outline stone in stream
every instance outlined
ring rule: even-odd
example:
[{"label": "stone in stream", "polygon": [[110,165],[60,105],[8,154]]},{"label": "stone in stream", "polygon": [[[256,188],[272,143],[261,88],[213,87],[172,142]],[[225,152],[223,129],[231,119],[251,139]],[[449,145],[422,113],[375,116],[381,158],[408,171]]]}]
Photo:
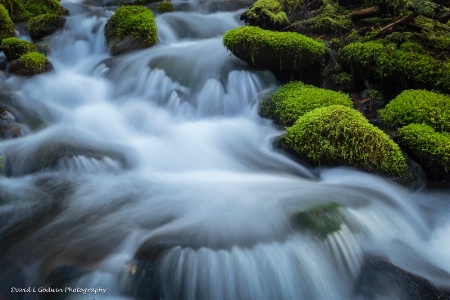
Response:
[{"label": "stone in stream", "polygon": [[31,76],[36,75],[41,73],[45,73],[53,70],[53,66],[49,60],[43,54],[36,52],[30,52],[23,55],[17,60],[12,61],[10,65],[10,72],[17,75],[26,76]]},{"label": "stone in stream", "polygon": [[33,40],[38,40],[43,38],[52,34],[57,30],[65,26],[66,20],[65,18],[56,14],[45,14],[35,17],[31,18],[28,22],[28,30],[30,35]]},{"label": "stone in stream", "polygon": [[29,131],[28,127],[22,124],[16,122],[15,118],[7,109],[0,105],[0,139],[3,139],[14,138],[22,136],[28,133]]}]

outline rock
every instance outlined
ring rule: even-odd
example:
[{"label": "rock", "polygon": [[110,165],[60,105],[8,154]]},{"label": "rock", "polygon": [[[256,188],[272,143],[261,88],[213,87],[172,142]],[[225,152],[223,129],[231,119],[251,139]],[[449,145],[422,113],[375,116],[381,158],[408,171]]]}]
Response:
[{"label": "rock", "polygon": [[17,60],[11,62],[10,67],[10,72],[18,75],[27,76],[31,76],[51,71],[53,67],[51,63],[43,54],[36,52],[30,52],[23,55]]},{"label": "rock", "polygon": [[31,52],[36,52],[38,51],[38,47],[36,45],[25,40],[23,40],[13,37],[4,39],[3,40],[0,47],[1,47],[8,61],[10,61],[15,60],[19,58],[24,54]]},{"label": "rock", "polygon": [[31,0],[10,0],[7,2],[12,3],[13,8],[12,10],[11,17],[14,22],[20,22],[29,20],[30,18],[38,16],[44,14],[68,15],[68,10],[62,6],[60,4],[58,0],[33,1]]},{"label": "rock", "polygon": [[66,20],[65,18],[56,14],[43,14],[45,15],[40,15],[36,17],[31,18],[28,22],[28,30],[30,35],[33,40],[38,40],[43,38],[52,34],[57,30],[64,27]]},{"label": "rock", "polygon": [[284,149],[316,165],[337,166],[344,165],[357,167],[370,172],[396,178],[401,178],[405,176],[412,176],[398,145],[393,142],[385,133],[368,122],[362,114],[355,110],[339,105],[334,105],[315,109],[300,117],[292,127],[288,128],[286,134],[282,137],[281,144]]},{"label": "rock", "polygon": [[153,14],[150,10],[145,7],[139,6],[123,6],[115,12],[115,13],[108,21],[105,28],[105,36],[107,43],[111,50],[111,54],[116,55],[152,46],[157,43],[157,29]]},{"label": "rock", "polygon": [[173,6],[171,2],[166,0],[164,1],[163,1],[155,8],[161,13],[172,12],[173,10]]},{"label": "rock", "polygon": [[287,126],[291,126],[296,122],[299,117],[316,108],[334,105],[341,105],[352,108],[353,104],[349,96],[342,93],[330,90],[319,88],[299,82],[292,82],[282,86],[273,92],[265,96],[261,101],[259,105],[259,114],[263,117],[274,119],[278,123]]},{"label": "rock", "polygon": [[28,127],[22,124],[15,122],[15,117],[7,110],[2,106],[0,106],[0,139],[5,139],[18,137],[22,136],[26,134],[30,131]]},{"label": "rock", "polygon": [[283,11],[283,7],[281,3],[277,0],[258,0],[246,11],[240,16],[240,20],[245,22],[252,26],[256,26],[265,29],[277,30],[287,26],[289,22],[285,12]]},{"label": "rock", "polygon": [[11,19],[7,10],[4,6],[0,4],[0,24],[2,24],[0,28],[0,44],[4,38],[13,37],[15,36],[14,27],[13,21]]},{"label": "rock", "polygon": [[244,60],[253,65],[266,68],[283,71],[298,71],[306,67],[314,65],[319,65],[329,57],[329,50],[323,42],[317,41],[303,35],[291,32],[278,32],[266,30],[252,26],[243,26],[226,32],[223,38],[223,43],[227,49],[231,51],[237,57]]}]

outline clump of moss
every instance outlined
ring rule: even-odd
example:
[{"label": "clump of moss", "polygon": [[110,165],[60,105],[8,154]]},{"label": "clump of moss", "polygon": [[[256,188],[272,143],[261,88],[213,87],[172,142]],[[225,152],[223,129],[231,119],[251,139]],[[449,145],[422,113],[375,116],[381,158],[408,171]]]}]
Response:
[{"label": "clump of moss", "polygon": [[428,125],[439,131],[445,131],[450,132],[450,97],[446,95],[436,93],[424,90],[408,90],[404,91],[394,99],[383,109],[379,111],[379,118],[391,126],[396,127],[401,127],[413,123],[423,123]]},{"label": "clump of moss", "polygon": [[0,24],[2,24],[0,28],[0,44],[4,38],[13,37],[15,36],[14,28],[14,25],[8,13],[8,12],[4,6],[0,4]]},{"label": "clump of moss", "polygon": [[398,146],[382,131],[368,122],[364,116],[355,110],[339,105],[318,108],[302,116],[292,127],[288,128],[286,133],[282,140],[282,146],[289,151],[317,165],[348,165],[358,167],[370,172],[393,177],[403,176],[407,170],[406,162]]},{"label": "clump of moss", "polygon": [[350,32],[353,27],[353,23],[347,13],[341,11],[341,9],[337,1],[331,0],[324,0],[321,8],[319,13],[315,16],[306,20],[298,22],[305,32],[316,33],[336,33],[341,34],[345,33]]},{"label": "clump of moss", "polygon": [[57,29],[62,28],[65,24],[65,18],[55,14],[44,14],[36,17],[31,18],[28,22],[28,30],[30,35],[33,40],[39,39],[47,36],[51,34],[57,30]]},{"label": "clump of moss", "polygon": [[264,97],[259,106],[259,112],[261,116],[273,119],[278,123],[288,126],[292,126],[299,117],[316,108],[333,105],[342,105],[351,108],[353,104],[348,95],[338,92],[307,85],[301,82],[290,82]]},{"label": "clump of moss", "polygon": [[[345,68],[350,68],[355,78],[368,78],[371,74],[381,81],[398,84],[403,89],[413,88],[417,89],[424,88],[436,89],[445,92],[450,91],[450,63],[433,58],[429,55],[406,51],[398,50],[394,44],[383,45],[381,42],[374,41],[369,42],[358,42],[352,43],[339,50],[339,58]],[[375,72],[372,71],[375,67]]]},{"label": "clump of moss", "polygon": [[156,9],[161,13],[172,12],[173,10],[173,6],[171,2],[166,0],[165,0],[158,5]]},{"label": "clump of moss", "polygon": [[59,0],[0,0],[8,3],[8,7],[12,19],[17,22],[26,21],[31,18],[43,14],[58,14],[56,15],[68,14],[68,10],[60,5]]},{"label": "clump of moss", "polygon": [[432,1],[412,0],[371,0],[370,3],[378,5],[382,9],[381,13],[388,13],[393,15],[400,16],[412,14],[420,15],[437,20],[444,23],[450,20],[450,8],[437,4]]},{"label": "clump of moss", "polygon": [[126,51],[122,51],[122,53],[130,50],[148,47],[154,45],[158,41],[156,23],[152,12],[148,8],[141,6],[123,6],[116,11],[115,13],[108,21],[105,28],[105,36],[108,44],[111,48],[113,54],[120,54],[121,51],[115,51],[114,48],[125,41],[125,42],[135,44],[130,46],[124,45]]},{"label": "clump of moss", "polygon": [[241,15],[240,19],[253,26],[257,26],[266,29],[279,29],[284,27],[288,25],[289,21],[286,14],[283,10],[282,4],[277,0],[258,0],[245,12]]},{"label": "clump of moss", "polygon": [[223,38],[223,44],[228,49],[236,56],[254,65],[278,70],[291,71],[295,71],[311,65],[322,63],[329,55],[329,50],[323,42],[317,41],[303,35],[291,32],[275,32],[252,26],[244,26],[226,32]]},{"label": "clump of moss", "polygon": [[400,145],[405,148],[407,152],[411,154],[424,169],[428,177],[437,180],[450,180],[450,135],[438,133],[431,127],[424,124],[410,124],[398,130],[397,138]]},{"label": "clump of moss", "polygon": [[49,62],[47,58],[43,54],[36,52],[30,52],[23,55],[19,58],[19,62],[25,66],[27,68],[37,73],[41,73],[45,71],[45,65]]},{"label": "clump of moss", "polygon": [[13,37],[9,38],[7,38],[2,40],[1,46],[0,46],[3,51],[5,55],[9,61],[17,59],[24,54],[30,52],[37,52],[38,50],[37,46],[34,44],[27,41],[23,40]]},{"label": "clump of moss", "polygon": [[302,230],[308,230],[315,234],[324,239],[330,234],[337,232],[341,229],[341,225],[346,222],[346,218],[343,210],[341,206],[335,202],[331,202],[326,204],[318,205],[307,210],[298,212],[292,216],[292,220],[295,226]]}]

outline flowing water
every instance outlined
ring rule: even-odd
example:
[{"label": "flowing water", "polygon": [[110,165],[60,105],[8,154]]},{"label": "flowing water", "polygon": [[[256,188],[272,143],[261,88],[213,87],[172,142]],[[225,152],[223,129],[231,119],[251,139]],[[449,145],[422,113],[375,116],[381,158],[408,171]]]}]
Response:
[{"label": "flowing water", "polygon": [[[450,289],[450,197],[448,191],[428,191],[424,188],[411,192],[385,179],[346,168],[318,170],[301,165],[273,148],[273,139],[283,133],[257,115],[257,104],[261,96],[279,84],[269,71],[252,69],[225,50],[221,42],[224,32],[240,25],[239,18],[246,4],[222,2],[174,2],[176,12],[156,16],[160,42],[154,47],[113,58],[109,56],[103,34],[104,26],[115,9],[83,5],[81,1],[62,1],[71,11],[64,29],[46,40],[52,51],[49,56],[55,67],[54,72],[29,78],[9,77],[4,83],[13,93],[16,104],[39,124],[31,134],[2,143],[4,174],[0,179],[0,253],[3,281],[1,287],[105,288],[104,294],[43,290],[39,293],[5,293],[7,299],[159,299],[278,299],[418,299],[414,295],[420,288],[413,289],[404,278],[415,278],[425,286],[429,280],[434,286]],[[292,215],[330,202],[337,203],[346,220],[336,232],[321,236],[294,225]]]}]

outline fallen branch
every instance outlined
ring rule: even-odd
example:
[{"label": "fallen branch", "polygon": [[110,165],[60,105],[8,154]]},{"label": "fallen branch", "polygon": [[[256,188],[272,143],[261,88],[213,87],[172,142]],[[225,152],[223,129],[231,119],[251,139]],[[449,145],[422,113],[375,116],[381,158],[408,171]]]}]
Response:
[{"label": "fallen branch", "polygon": [[367,8],[356,10],[357,11],[353,11],[347,15],[354,20],[357,20],[366,18],[371,17],[377,14],[378,10],[379,9],[375,6]]},{"label": "fallen branch", "polygon": [[380,31],[372,38],[376,38],[387,33],[389,31],[390,31],[395,27],[403,23],[408,22],[411,20],[412,20],[418,15],[416,14],[412,14],[405,16],[394,22],[389,24],[386,26],[378,30]]}]

